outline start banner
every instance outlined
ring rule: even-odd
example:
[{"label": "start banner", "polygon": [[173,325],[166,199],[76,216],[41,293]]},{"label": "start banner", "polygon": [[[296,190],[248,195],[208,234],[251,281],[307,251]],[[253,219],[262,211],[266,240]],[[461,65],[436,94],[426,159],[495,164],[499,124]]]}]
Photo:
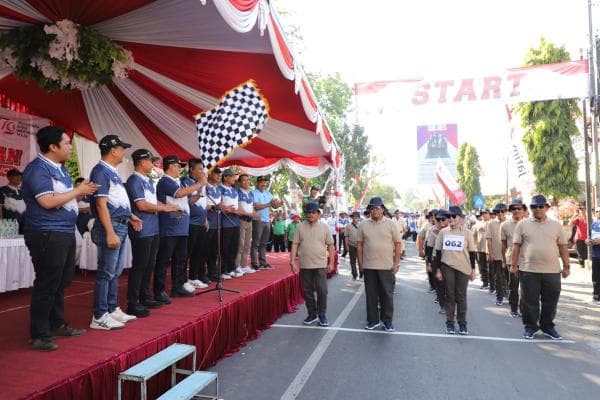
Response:
[{"label": "start banner", "polygon": [[579,60],[517,68],[513,68],[484,75],[449,79],[428,79],[422,78],[362,83],[357,83],[354,90],[358,96],[382,96],[386,98],[394,97],[399,104],[419,106],[450,104],[467,104],[480,101],[501,101],[511,104],[526,102],[559,99],[580,98],[589,97],[588,60]]},{"label": "start banner", "polygon": [[50,124],[50,120],[31,115],[12,111],[7,109],[0,108],[0,187],[7,184],[6,174],[8,170],[15,168],[22,172],[29,161],[37,156],[37,147],[35,137],[36,132],[41,128]]}]

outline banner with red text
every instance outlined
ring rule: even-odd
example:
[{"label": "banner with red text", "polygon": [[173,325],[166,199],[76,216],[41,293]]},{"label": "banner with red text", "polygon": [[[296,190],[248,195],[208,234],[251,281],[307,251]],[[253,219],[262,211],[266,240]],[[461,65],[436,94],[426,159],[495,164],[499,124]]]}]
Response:
[{"label": "banner with red text", "polygon": [[427,106],[446,104],[466,104],[482,101],[501,101],[511,104],[534,101],[588,97],[588,90],[589,84],[587,60],[579,60],[517,68],[513,68],[484,75],[477,75],[452,78],[436,79],[421,78],[363,83],[356,83],[355,88],[356,94],[360,96],[374,96],[383,98],[387,101],[393,98],[398,105]]},{"label": "banner with red text", "polygon": [[9,170],[15,168],[22,172],[31,159],[36,157],[37,153],[37,147],[35,137],[36,132],[41,128],[50,124],[48,119],[38,117],[23,113],[16,112],[6,109],[0,108],[0,186],[7,185],[6,172]]}]

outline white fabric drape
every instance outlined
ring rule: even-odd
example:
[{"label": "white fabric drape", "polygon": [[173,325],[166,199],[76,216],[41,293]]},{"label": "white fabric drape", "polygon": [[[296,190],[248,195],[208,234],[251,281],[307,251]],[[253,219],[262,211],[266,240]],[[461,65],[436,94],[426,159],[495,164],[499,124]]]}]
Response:
[{"label": "white fabric drape", "polygon": [[12,69],[9,65],[3,64],[5,63],[0,62],[0,80],[5,78],[7,76],[12,73],[13,70]]},{"label": "white fabric drape", "polygon": [[2,17],[0,17],[0,30],[6,30],[21,26],[30,25],[28,23]]},{"label": "white fabric drape", "polygon": [[272,173],[282,166],[286,166],[299,175],[308,178],[313,178],[320,175],[331,167],[327,164],[321,161],[320,165],[317,167],[311,166],[307,166],[294,162],[293,160],[284,158],[273,164],[262,168],[258,168],[242,167],[244,171],[251,175],[256,176],[264,175]]},{"label": "white fabric drape", "polygon": [[222,17],[232,29],[238,32],[245,33],[250,31],[255,25],[261,12],[264,13],[264,8],[261,9],[260,2],[250,11],[247,12],[241,11],[234,7],[229,0],[214,0],[214,4],[219,11]]},{"label": "white fabric drape", "polygon": [[34,19],[41,22],[47,23],[52,21],[47,19],[44,15],[40,13],[27,2],[22,0],[1,0],[0,5],[1,5],[23,15]]},{"label": "white fabric drape", "polygon": [[196,0],[157,0],[130,12],[93,25],[97,30],[114,40],[148,44],[188,48],[239,51],[268,54],[272,53],[268,41],[258,35],[244,35],[234,31],[227,25],[222,23],[222,16],[213,3],[203,6]]},{"label": "white fabric drape", "polygon": [[277,64],[282,74],[286,79],[293,80],[295,79],[295,74],[294,70],[289,67],[286,62],[283,55],[278,43],[276,33],[271,19],[270,17],[267,26],[269,33],[269,37],[275,58]]}]

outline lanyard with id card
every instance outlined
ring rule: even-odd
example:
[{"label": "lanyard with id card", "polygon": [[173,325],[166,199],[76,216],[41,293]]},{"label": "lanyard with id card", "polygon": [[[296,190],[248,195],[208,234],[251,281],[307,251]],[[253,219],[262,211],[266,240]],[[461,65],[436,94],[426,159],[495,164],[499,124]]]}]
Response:
[{"label": "lanyard with id card", "polygon": [[445,235],[444,237],[442,250],[449,251],[463,251],[465,238],[463,235]]}]

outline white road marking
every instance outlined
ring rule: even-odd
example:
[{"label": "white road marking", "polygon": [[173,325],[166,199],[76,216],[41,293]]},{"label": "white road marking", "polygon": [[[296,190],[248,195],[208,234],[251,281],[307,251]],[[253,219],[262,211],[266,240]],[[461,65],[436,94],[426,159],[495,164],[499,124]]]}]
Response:
[{"label": "white road marking", "polygon": [[[460,335],[456,334],[452,335],[446,334],[424,333],[418,332],[404,332],[398,331],[390,332],[386,332],[382,330],[370,330],[350,328],[344,328],[337,326],[326,327],[314,326],[284,325],[285,324],[273,324],[272,327],[283,328],[308,329],[335,331],[349,332],[354,333],[379,334],[406,336],[428,337],[450,339],[484,340],[490,341],[509,342],[515,342],[539,344],[541,343],[572,344],[576,343],[575,341],[569,340],[536,339],[532,340],[519,338],[509,338],[467,335]],[[541,336],[539,333],[537,336]]]},{"label": "white road marking", "polygon": [[[339,315],[325,335],[318,344],[295,378],[281,397],[281,400],[289,400],[297,398],[306,383],[322,357],[334,338],[338,331],[342,329],[341,326],[345,321],[364,291],[364,286],[361,285],[350,301]],[[284,327],[287,325],[271,325],[276,326]],[[311,328],[309,325],[307,328]]]}]

